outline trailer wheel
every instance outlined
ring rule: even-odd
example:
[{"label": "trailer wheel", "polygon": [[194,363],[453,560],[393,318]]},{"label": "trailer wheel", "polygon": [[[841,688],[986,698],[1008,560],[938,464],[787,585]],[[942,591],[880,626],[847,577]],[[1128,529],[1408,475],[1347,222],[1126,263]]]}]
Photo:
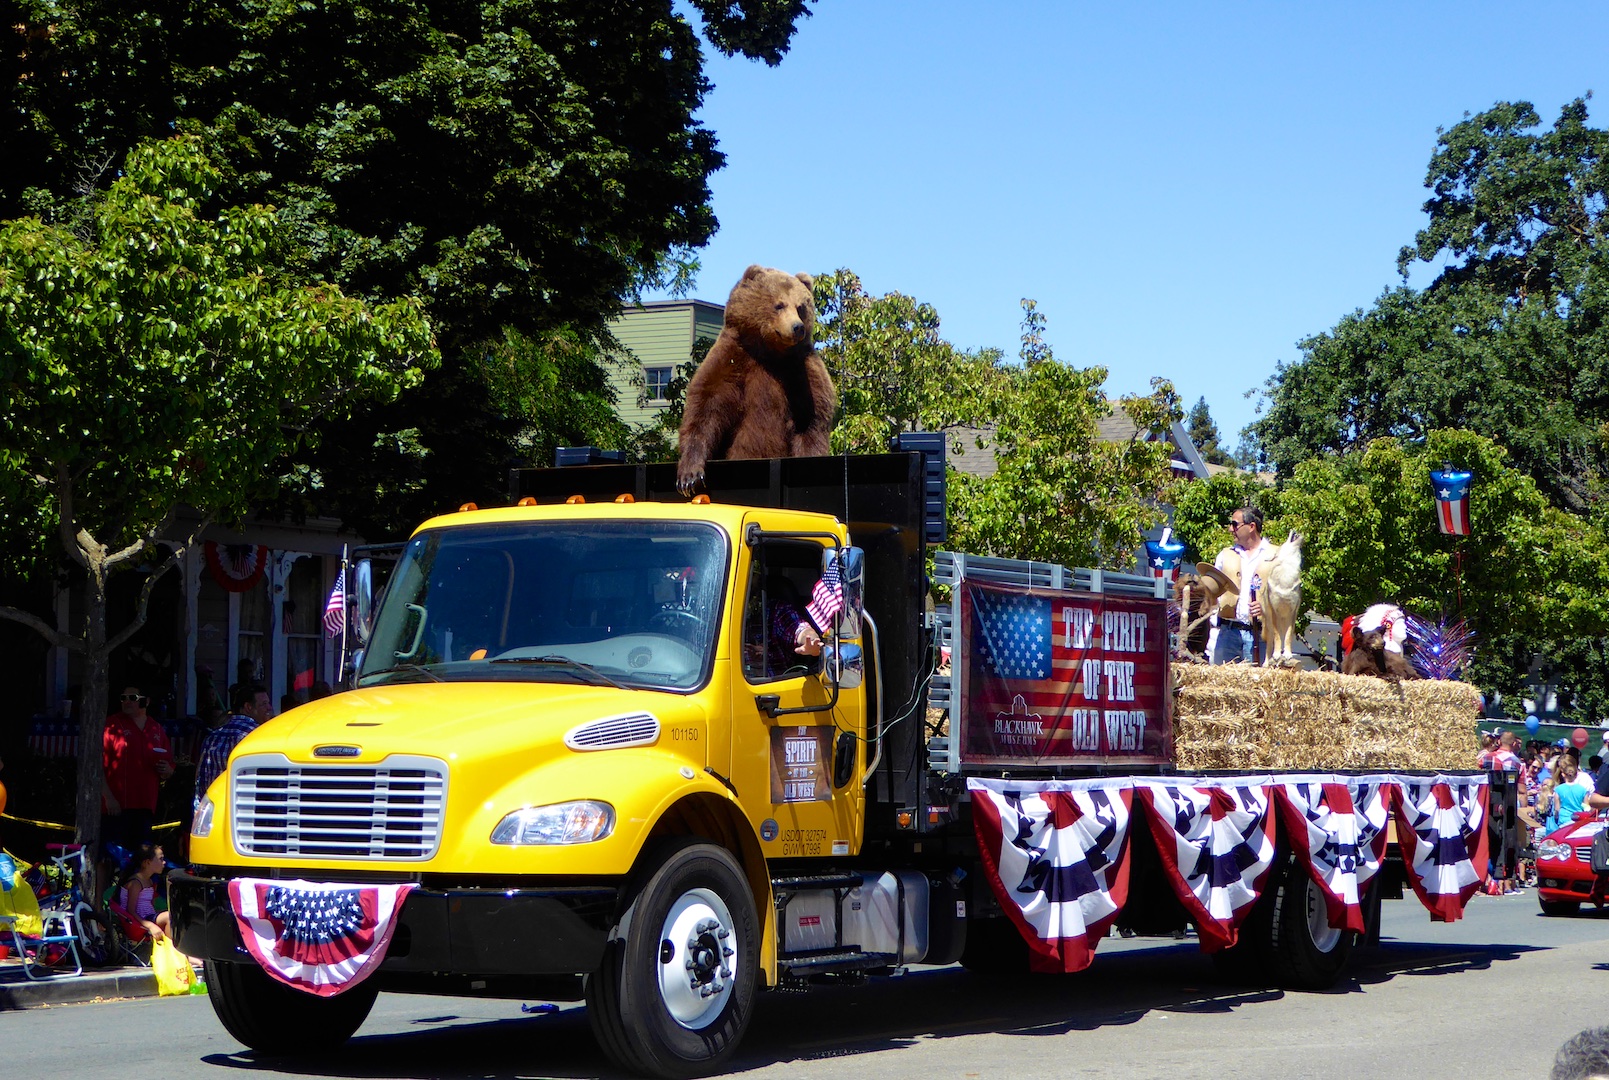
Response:
[{"label": "trailer wheel", "polygon": [[758,921],[752,895],[741,869],[725,848],[687,840],[665,852],[628,908],[607,947],[600,969],[586,978],[586,999],[591,1026],[603,1051],[626,1070],[677,1080],[714,1071],[731,1056],[744,1033],[752,1012],[758,966]]},{"label": "trailer wheel", "polygon": [[1573,916],[1579,913],[1580,902],[1571,900],[1555,901],[1544,900],[1539,897],[1539,906],[1542,915],[1551,917],[1568,916]]},{"label": "trailer wheel", "polygon": [[257,964],[208,961],[204,964],[208,996],[217,1017],[231,1036],[254,1051],[273,1056],[306,1056],[334,1049],[347,1041],[367,1017],[377,997],[377,986],[371,979],[336,996],[322,997],[291,988],[269,977]]},{"label": "trailer wheel", "polygon": [[1355,935],[1350,931],[1334,929],[1329,924],[1324,892],[1293,859],[1284,868],[1278,886],[1273,924],[1273,953],[1277,976],[1283,985],[1300,990],[1321,990],[1332,986],[1343,972],[1351,953]]}]

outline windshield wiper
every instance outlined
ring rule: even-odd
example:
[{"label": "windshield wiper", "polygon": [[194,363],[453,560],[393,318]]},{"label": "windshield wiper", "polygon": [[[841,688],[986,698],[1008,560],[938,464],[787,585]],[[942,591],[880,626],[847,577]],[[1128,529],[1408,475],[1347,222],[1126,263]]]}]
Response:
[{"label": "windshield wiper", "polygon": [[493,658],[489,662],[495,664],[532,664],[564,667],[576,672],[585,673],[595,685],[606,685],[621,689],[630,689],[626,685],[619,682],[592,666],[561,655],[545,655],[533,657],[518,656]]},{"label": "windshield wiper", "polygon": [[405,663],[371,672],[362,673],[359,679],[366,679],[377,676],[400,673],[413,673],[422,674],[431,681],[444,682],[445,680],[431,671],[425,666],[413,663]]}]

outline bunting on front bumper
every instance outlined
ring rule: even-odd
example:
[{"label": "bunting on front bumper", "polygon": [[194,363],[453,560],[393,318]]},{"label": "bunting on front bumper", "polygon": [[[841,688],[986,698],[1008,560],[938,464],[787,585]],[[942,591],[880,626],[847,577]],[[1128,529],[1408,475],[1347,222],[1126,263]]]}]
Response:
[{"label": "bunting on front bumper", "polygon": [[1105,937],[1127,897],[1127,842],[1133,792],[1080,781],[1054,781],[1025,788],[1010,781],[972,780],[974,817],[980,838],[987,832],[996,842],[981,846],[980,855],[996,897],[1030,946],[1033,970],[1045,972],[1074,972],[1089,966],[1099,940]]},{"label": "bunting on front bumper", "polygon": [[976,836],[993,892],[1029,943],[1038,969],[1072,971],[1088,966],[1098,942],[1116,920],[1127,898],[1129,847],[1125,842],[1132,812],[1144,816],[1165,873],[1197,927],[1202,948],[1211,952],[1234,944],[1240,924],[1264,889],[1280,837],[1324,893],[1330,926],[1355,932],[1363,930],[1362,901],[1386,851],[1388,822],[1395,818],[1410,884],[1435,921],[1454,921],[1487,876],[1486,776],[1444,776],[1287,774],[1228,778],[1174,777],[1050,781],[969,779]]},{"label": "bunting on front bumper", "polygon": [[288,986],[324,997],[337,995],[359,984],[381,964],[396,925],[396,917],[413,884],[364,885],[241,878],[229,882],[230,903],[246,948],[267,974]]}]

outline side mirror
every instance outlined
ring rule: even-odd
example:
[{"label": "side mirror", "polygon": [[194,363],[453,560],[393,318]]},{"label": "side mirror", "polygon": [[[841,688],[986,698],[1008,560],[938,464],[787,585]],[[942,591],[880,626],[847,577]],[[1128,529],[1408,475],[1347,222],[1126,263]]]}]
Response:
[{"label": "side mirror", "polygon": [[368,559],[361,559],[355,564],[353,578],[353,587],[355,598],[355,628],[360,642],[368,644],[374,628],[374,607],[372,562]]},{"label": "side mirror", "polygon": [[822,656],[822,675],[829,685],[835,685],[841,690],[857,689],[864,681],[864,667],[862,650],[859,644],[840,640],[824,646]]},{"label": "side mirror", "polygon": [[864,576],[865,554],[862,548],[848,547],[840,549],[828,549],[823,556],[823,576],[835,572],[842,592],[843,605],[837,621],[836,634],[839,640],[860,638],[864,598]]}]

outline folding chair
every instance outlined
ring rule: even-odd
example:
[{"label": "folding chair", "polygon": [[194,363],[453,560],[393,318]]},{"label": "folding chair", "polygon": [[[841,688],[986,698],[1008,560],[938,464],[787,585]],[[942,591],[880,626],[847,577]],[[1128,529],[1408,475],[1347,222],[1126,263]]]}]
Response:
[{"label": "folding chair", "polygon": [[[0,934],[9,935],[13,949],[23,962],[24,975],[31,980],[38,980],[61,974],[82,975],[83,968],[71,914],[55,911],[42,912],[42,932],[39,936],[26,935],[17,929],[15,915],[0,915]],[[72,971],[67,973],[63,962],[69,957],[72,962]]]},{"label": "folding chair", "polygon": [[122,962],[142,967],[149,967],[153,943],[149,932],[144,925],[121,905],[109,899],[106,906],[106,912],[110,919],[118,957]]}]

